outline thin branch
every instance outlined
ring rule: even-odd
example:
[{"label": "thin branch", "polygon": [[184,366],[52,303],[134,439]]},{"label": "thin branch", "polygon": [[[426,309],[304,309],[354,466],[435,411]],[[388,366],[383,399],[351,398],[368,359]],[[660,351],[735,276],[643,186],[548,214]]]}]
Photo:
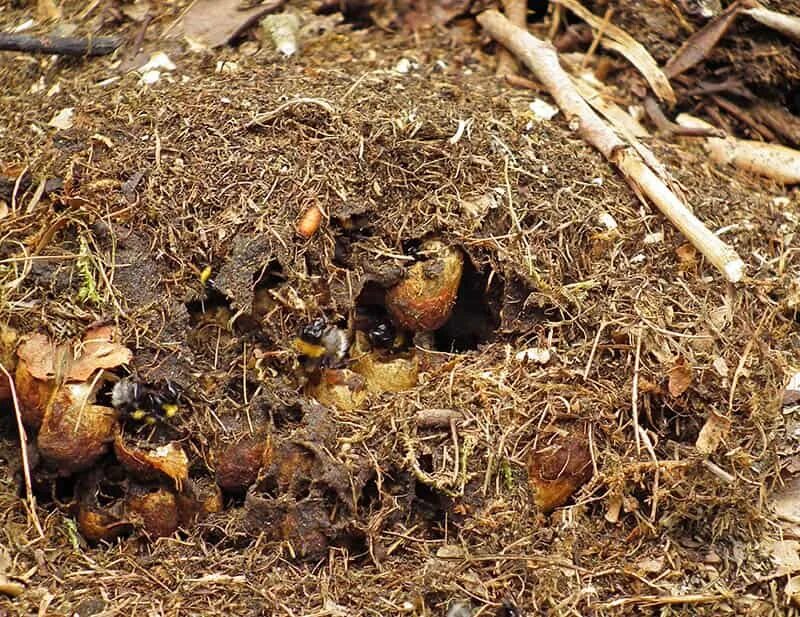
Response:
[{"label": "thin branch", "polygon": [[[512,23],[517,26],[522,28],[526,28],[527,22],[527,0],[503,0],[503,7],[505,14]],[[505,77],[511,75],[515,75],[519,69],[517,62],[513,54],[502,47],[498,53],[498,58],[496,74],[501,77]]]},{"label": "thin branch", "polygon": [[649,117],[660,133],[667,137],[681,136],[708,137],[724,138],[727,133],[714,127],[684,127],[668,119],[654,98],[650,97],[646,97],[644,101],[644,108]]},{"label": "thin branch", "polygon": [[0,50],[47,54],[52,54],[74,56],[98,56],[112,54],[122,43],[122,39],[115,37],[89,37],[85,38],[75,37],[37,37],[14,33],[0,32]]},{"label": "thin branch", "polygon": [[23,422],[14,380],[1,361],[0,363],[0,370],[8,381],[13,403],[20,441],[20,445],[24,479],[26,491],[26,499],[30,516],[41,538],[46,537],[43,530],[36,511],[36,500],[32,488],[30,469],[27,447],[27,436]]},{"label": "thin branch", "polygon": [[587,142],[595,147],[611,162],[615,164],[636,191],[648,197],[700,252],[732,282],[739,282],[744,275],[745,266],[738,254],[706,227],[629,145],[620,138],[591,108],[579,93],[559,63],[559,58],[551,44],[542,41],[526,31],[514,26],[497,11],[489,10],[478,15],[478,22],[492,37],[512,52],[529,68],[548,90],[568,119],[578,126],[578,131]]}]

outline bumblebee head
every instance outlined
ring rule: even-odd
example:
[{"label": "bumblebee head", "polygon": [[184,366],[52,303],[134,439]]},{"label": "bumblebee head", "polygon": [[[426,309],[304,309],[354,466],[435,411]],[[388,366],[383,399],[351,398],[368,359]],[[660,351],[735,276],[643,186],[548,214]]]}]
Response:
[{"label": "bumblebee head", "polygon": [[302,340],[308,343],[319,344],[328,326],[327,320],[323,317],[319,317],[303,327],[300,332],[299,337]]}]

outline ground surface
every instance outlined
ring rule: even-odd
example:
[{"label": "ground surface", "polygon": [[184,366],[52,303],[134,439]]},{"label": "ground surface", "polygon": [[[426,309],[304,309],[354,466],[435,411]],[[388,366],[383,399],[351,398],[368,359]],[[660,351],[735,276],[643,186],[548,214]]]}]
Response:
[{"label": "ground surface", "polygon": [[[265,49],[252,56],[238,48],[190,53],[182,42],[157,40],[179,12],[175,7],[151,24],[149,46],[166,51],[177,67],[148,87],[136,72],[119,74],[112,58],[72,61],[12,54],[0,56],[0,171],[9,178],[28,168],[31,180],[5,186],[11,214],[0,220],[1,318],[21,333],[40,331],[66,341],[102,318],[116,323],[141,379],[178,381],[190,399],[176,420],[152,430],[124,421],[124,432],[155,445],[177,440],[189,455],[191,481],[199,487],[213,482],[224,447],[248,436],[275,444],[276,457],[247,495],[226,492],[223,509],[156,541],[139,527],[111,543],[87,543],[71,527],[89,473],[111,474],[112,454],[76,477],[56,479],[44,469],[35,476],[44,537],[37,536],[20,499],[19,445],[10,407],[0,434],[0,564],[26,584],[22,596],[0,602],[0,613],[63,615],[442,615],[453,600],[470,601],[482,615],[494,615],[508,597],[529,614],[785,614],[784,578],[775,575],[767,542],[782,533],[767,504],[794,452],[791,408],[780,408],[786,376],[800,365],[800,327],[782,305],[800,265],[796,247],[800,208],[793,192],[710,164],[696,144],[652,141],[651,147],[673,173],[699,217],[737,248],[749,268],[745,283],[728,286],[654,209],[642,205],[620,176],[559,117],[535,122],[527,107],[535,93],[513,90],[494,78],[493,63],[471,21],[415,36],[320,23],[290,62]],[[320,314],[339,320],[399,279],[414,243],[434,235],[463,250],[468,259],[454,322],[435,336],[432,349],[414,351],[421,368],[417,387],[373,395],[354,409],[317,406],[307,394],[291,343],[299,327]],[[576,443],[591,454],[591,477],[564,508],[546,515],[534,504],[528,463],[533,451]],[[731,422],[718,448],[707,457],[697,454],[696,440],[712,412]],[[322,229],[307,241],[295,233],[296,219],[314,203],[324,210]],[[458,423],[432,429],[419,426],[417,414],[443,409],[458,412]],[[62,108],[74,108],[74,126],[58,131],[47,123]],[[31,11],[23,8],[0,11],[3,27],[22,23]],[[518,351],[549,348],[549,362],[519,361]],[[97,294],[81,298],[87,254]],[[59,178],[61,189],[36,196],[37,185]],[[199,274],[210,265],[216,291],[202,285]],[[692,375],[685,388],[672,388],[671,374]],[[639,374],[635,432],[632,392],[635,371]],[[66,3],[65,15],[78,16],[77,3]]]}]

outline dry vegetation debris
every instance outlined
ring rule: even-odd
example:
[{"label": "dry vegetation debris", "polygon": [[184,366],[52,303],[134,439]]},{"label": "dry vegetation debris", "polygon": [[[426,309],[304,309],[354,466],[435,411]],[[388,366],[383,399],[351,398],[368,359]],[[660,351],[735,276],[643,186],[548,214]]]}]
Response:
[{"label": "dry vegetation debris", "polygon": [[[657,211],[643,204],[608,162],[581,139],[564,113],[545,119],[529,106],[534,96],[495,79],[491,48],[471,17],[488,3],[447,2],[436,13],[424,2],[344,2],[340,7],[349,21],[314,13],[309,3],[288,3],[301,20],[299,51],[288,59],[271,45],[263,28],[227,29],[217,48],[173,34],[202,3],[64,3],[60,19],[75,24],[73,35],[125,34],[137,47],[93,61],[11,54],[1,58],[0,241],[0,362],[13,376],[19,404],[4,403],[0,435],[0,587],[10,614],[183,614],[442,615],[455,606],[484,615],[537,614],[781,614],[796,589],[797,374],[800,369],[798,203],[794,191],[711,161],[697,142],[639,136],[672,176],[670,185],[717,236],[736,248],[748,268],[744,282],[732,285]],[[714,78],[787,112],[800,80],[793,44],[742,16],[705,56],[672,83],[679,105],[746,139],[769,124],[737,97],[738,114],[703,81]],[[637,2],[617,1],[607,20],[631,34],[662,67],[704,19],[667,2],[646,13]],[[619,104],[642,99],[648,82],[620,56],[600,56],[597,46],[576,64],[608,77],[593,86]],[[530,13],[537,37],[552,33],[561,49],[589,49],[576,18],[554,9]],[[12,6],[0,12],[5,30],[27,21],[32,6]],[[21,449],[14,410],[20,410],[31,447]],[[0,376],[0,399],[9,399],[12,385]],[[791,146],[790,128],[772,133]],[[600,2],[584,7],[601,16]]]}]

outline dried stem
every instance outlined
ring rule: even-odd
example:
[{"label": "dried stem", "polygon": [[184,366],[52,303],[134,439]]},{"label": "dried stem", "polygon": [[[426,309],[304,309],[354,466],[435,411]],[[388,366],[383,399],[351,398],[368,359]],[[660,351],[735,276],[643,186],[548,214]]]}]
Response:
[{"label": "dried stem", "polygon": [[644,108],[648,116],[655,125],[659,133],[667,137],[683,136],[724,138],[727,133],[714,127],[684,127],[670,120],[663,112],[654,98],[650,97],[646,97],[644,101]]},{"label": "dried stem", "polygon": [[[513,24],[521,28],[526,28],[527,22],[527,0],[503,0],[503,8],[506,16]],[[512,53],[504,48],[501,48],[498,53],[498,60],[496,74],[501,77],[506,77],[518,73],[519,67],[516,59]]]},{"label": "dried stem", "polygon": [[4,365],[0,361],[0,372],[2,372],[8,381],[12,397],[13,404],[20,440],[20,445],[24,479],[26,491],[26,498],[30,516],[41,538],[44,538],[44,532],[42,528],[36,512],[36,500],[33,494],[27,446],[27,436],[23,422],[14,381],[12,377]]},{"label": "dried stem", "polygon": [[115,37],[80,38],[76,37],[37,37],[14,33],[6,33],[0,32],[0,50],[17,51],[33,53],[53,54],[75,56],[97,56],[111,54],[122,44],[122,40]]},{"label": "dried stem", "polygon": [[654,202],[662,212],[713,265],[719,269],[730,282],[739,282],[744,274],[744,264],[736,252],[711,232],[645,163],[589,106],[574,86],[569,77],[561,67],[553,46],[538,39],[526,31],[516,27],[496,11],[490,10],[478,15],[478,22],[491,36],[515,54],[535,75],[543,83],[567,117],[577,122],[579,132],[584,139],[599,150],[610,161],[616,165],[632,186]]}]

